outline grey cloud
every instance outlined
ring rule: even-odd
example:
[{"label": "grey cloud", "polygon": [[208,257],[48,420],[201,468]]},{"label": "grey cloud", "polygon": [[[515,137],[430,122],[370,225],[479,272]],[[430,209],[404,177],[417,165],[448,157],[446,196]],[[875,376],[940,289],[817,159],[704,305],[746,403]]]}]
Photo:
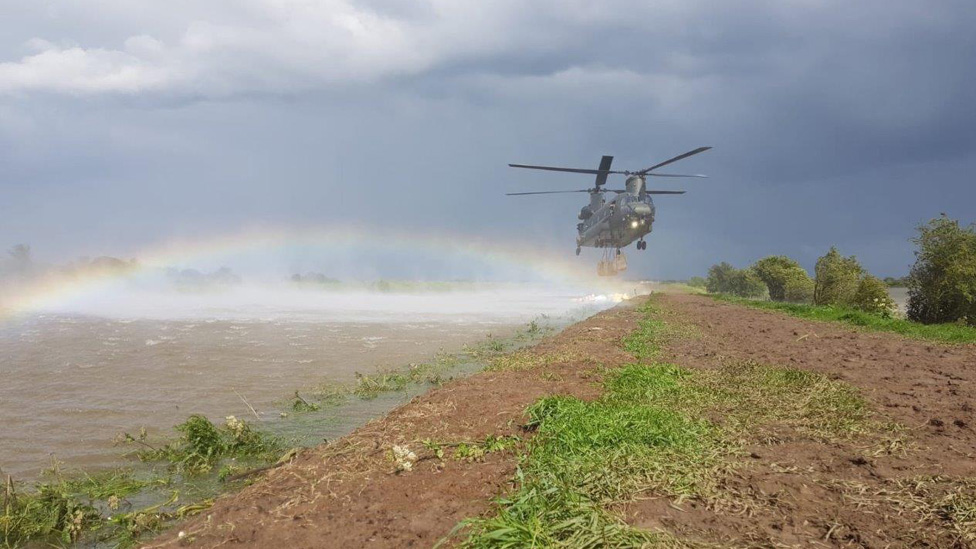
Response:
[{"label": "grey cloud", "polygon": [[[177,3],[140,13],[125,2],[102,2],[100,19],[83,3],[63,3],[54,19],[39,8],[19,8],[18,42],[0,41],[0,162],[5,166],[0,183],[0,237],[9,244],[30,241],[39,254],[107,253],[112,246],[129,249],[170,235],[233,231],[253,223],[336,224],[350,222],[532,239],[571,252],[578,197],[514,200],[501,195],[510,190],[583,188],[588,178],[512,172],[505,162],[530,161],[591,165],[604,153],[616,154],[619,166],[638,167],[702,144],[717,148],[680,166],[682,170],[708,172],[713,179],[688,183],[689,195],[659,200],[659,220],[648,252],[632,264],[637,273],[674,278],[698,273],[723,258],[742,264],[766,253],[793,253],[808,265],[832,243],[862,257],[883,274],[903,273],[912,256],[908,236],[916,223],[944,211],[968,221],[976,218],[971,172],[976,166],[974,28],[976,12],[969,3],[861,2],[621,2],[585,3],[333,2],[290,15],[257,0],[247,2]],[[364,17],[371,31],[349,40],[357,16]],[[38,37],[41,56],[23,44]]]}]

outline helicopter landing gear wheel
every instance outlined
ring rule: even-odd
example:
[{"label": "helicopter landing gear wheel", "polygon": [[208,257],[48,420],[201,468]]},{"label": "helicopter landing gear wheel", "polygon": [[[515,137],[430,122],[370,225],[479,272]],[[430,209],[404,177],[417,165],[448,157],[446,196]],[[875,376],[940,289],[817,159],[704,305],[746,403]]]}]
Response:
[{"label": "helicopter landing gear wheel", "polygon": [[581,248],[579,247],[577,247],[575,251],[575,255],[578,256],[579,256],[581,252]]}]

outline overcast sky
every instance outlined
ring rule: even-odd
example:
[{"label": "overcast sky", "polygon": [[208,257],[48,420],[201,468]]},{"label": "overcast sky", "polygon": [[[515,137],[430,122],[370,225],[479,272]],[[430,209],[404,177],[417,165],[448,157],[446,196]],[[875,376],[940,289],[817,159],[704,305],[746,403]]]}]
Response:
[{"label": "overcast sky", "polygon": [[943,212],[967,223],[976,220],[976,6],[972,0],[922,2],[902,0],[637,1],[295,0],[74,0],[0,1],[0,246],[28,242],[43,260],[128,252],[174,237],[230,234],[256,225],[333,227],[349,221],[386,230],[417,230],[537,241],[540,247],[573,253],[576,215],[586,195],[504,197],[504,192],[585,188],[591,176],[511,170],[508,161],[595,167],[602,154],[614,154],[616,168],[641,168],[703,144],[716,149],[673,166],[675,171],[710,174],[707,180],[654,180],[663,188],[686,188],[688,195],[659,197],[657,221],[646,252],[629,251],[633,272],[663,278],[689,277],[724,259],[742,266],[767,254],[790,254],[809,267],[831,244],[858,256],[876,275],[904,275],[911,262],[914,226]]}]

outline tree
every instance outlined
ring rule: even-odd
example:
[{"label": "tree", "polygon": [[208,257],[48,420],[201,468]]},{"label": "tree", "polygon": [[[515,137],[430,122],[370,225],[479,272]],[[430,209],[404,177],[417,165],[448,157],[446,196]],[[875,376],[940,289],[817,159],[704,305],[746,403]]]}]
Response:
[{"label": "tree", "polygon": [[845,257],[840,254],[835,247],[831,247],[828,253],[818,259],[815,268],[815,282],[813,298],[815,305],[834,305],[847,306],[852,305],[864,270],[854,256]]},{"label": "tree", "polygon": [[710,267],[706,284],[706,290],[711,293],[723,293],[741,297],[753,298],[762,296],[766,292],[765,284],[749,269],[740,270],[725,262]]},{"label": "tree", "polygon": [[709,269],[706,281],[706,290],[710,293],[729,293],[731,286],[731,280],[736,269],[726,261],[721,263],[714,265]]},{"label": "tree", "polygon": [[751,269],[742,269],[735,272],[732,277],[730,293],[735,296],[747,298],[758,298],[764,296],[767,291],[766,285],[755,274]]},{"label": "tree", "polygon": [[976,226],[961,227],[958,221],[950,219],[944,215],[918,227],[919,235],[912,240],[918,247],[915,253],[916,261],[910,272],[908,284],[909,292],[907,315],[912,320],[925,323],[941,323],[958,321],[964,319],[971,325],[976,325]]},{"label": "tree", "polygon": [[[813,286],[808,274],[797,262],[786,256],[768,256],[757,261],[752,268],[756,275],[764,282],[768,289],[770,299],[774,301],[808,301],[806,289]],[[790,285],[792,299],[787,297],[787,289]]]}]

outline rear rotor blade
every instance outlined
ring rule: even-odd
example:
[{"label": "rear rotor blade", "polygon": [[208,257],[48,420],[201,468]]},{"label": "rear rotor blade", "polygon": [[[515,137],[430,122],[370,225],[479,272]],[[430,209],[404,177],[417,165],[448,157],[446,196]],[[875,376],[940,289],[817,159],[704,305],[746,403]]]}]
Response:
[{"label": "rear rotor blade", "polygon": [[668,174],[652,173],[648,173],[647,176],[661,177],[678,178],[708,178],[708,175],[698,174]]},{"label": "rear rotor blade", "polygon": [[577,193],[586,192],[591,192],[591,189],[586,189],[582,190],[577,190],[555,191],[526,192],[506,193],[506,196],[536,195],[547,194]]},{"label": "rear rotor blade", "polygon": [[640,174],[646,174],[651,171],[664,166],[683,159],[706,151],[713,147],[707,146],[705,147],[701,147],[677,156],[638,172]]}]

